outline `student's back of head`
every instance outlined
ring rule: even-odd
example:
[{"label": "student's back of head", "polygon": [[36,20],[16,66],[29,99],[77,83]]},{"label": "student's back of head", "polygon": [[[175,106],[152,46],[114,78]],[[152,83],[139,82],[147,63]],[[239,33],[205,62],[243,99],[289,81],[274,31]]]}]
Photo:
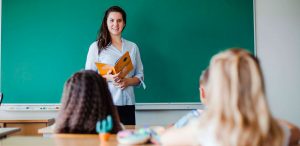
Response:
[{"label": "student's back of head", "polygon": [[207,87],[207,91],[208,109],[201,119],[200,127],[206,130],[202,131],[211,131],[216,143],[223,146],[283,146],[283,132],[281,127],[272,116],[267,103],[265,95],[264,81],[259,63],[256,57],[242,49],[230,49],[214,56],[210,62],[209,73],[209,81]]},{"label": "student's back of head", "polygon": [[105,118],[109,115],[111,115],[113,120],[113,126],[112,133],[116,133],[121,129],[118,115],[115,107],[113,103],[111,95],[106,82],[98,73],[90,70],[84,70],[76,73],[66,81],[64,88],[61,103],[62,101],[61,110],[56,120],[55,132],[60,133],[96,133],[96,125],[97,121]]}]

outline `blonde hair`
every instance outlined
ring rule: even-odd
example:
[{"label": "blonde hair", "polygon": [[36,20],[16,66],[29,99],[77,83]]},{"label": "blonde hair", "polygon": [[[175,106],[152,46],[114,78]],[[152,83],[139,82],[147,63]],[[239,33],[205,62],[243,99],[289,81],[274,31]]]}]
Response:
[{"label": "blonde hair", "polygon": [[225,146],[279,146],[283,145],[283,132],[280,126],[272,116],[266,100],[263,77],[259,63],[256,57],[243,49],[230,49],[214,56],[210,62],[209,77],[207,88],[208,104],[208,109],[201,119],[200,124],[201,129],[205,129],[210,125],[214,125],[212,132],[218,144]]}]

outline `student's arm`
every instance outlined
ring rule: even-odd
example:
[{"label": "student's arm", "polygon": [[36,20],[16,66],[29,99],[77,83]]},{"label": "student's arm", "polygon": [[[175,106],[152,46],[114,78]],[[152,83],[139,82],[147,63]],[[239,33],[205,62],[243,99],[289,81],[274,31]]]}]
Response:
[{"label": "student's arm", "polygon": [[300,129],[295,125],[289,122],[284,120],[278,119],[279,122],[287,126],[289,129],[291,133],[291,135],[289,141],[289,146],[298,146],[300,141]]},{"label": "student's arm", "polygon": [[195,110],[193,110],[189,112],[178,120],[178,121],[175,122],[173,126],[176,128],[181,128],[185,126],[193,119],[200,117],[200,115],[203,111],[199,109]]},{"label": "student's arm", "polygon": [[195,122],[197,121],[192,121],[192,123],[191,123],[186,126],[182,128],[171,128],[165,131],[161,136],[161,144],[164,145],[199,145],[198,142],[197,134],[198,129]]}]

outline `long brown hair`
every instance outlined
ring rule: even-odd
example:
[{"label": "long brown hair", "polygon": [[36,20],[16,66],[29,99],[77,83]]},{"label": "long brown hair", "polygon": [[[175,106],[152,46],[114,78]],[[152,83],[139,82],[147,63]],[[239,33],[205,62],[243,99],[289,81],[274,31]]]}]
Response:
[{"label": "long brown hair", "polygon": [[280,126],[272,115],[268,105],[265,93],[264,81],[260,65],[257,58],[243,49],[232,49],[222,52],[214,56],[210,63],[209,72],[209,77],[207,94],[208,98],[208,109],[200,119],[200,129],[206,129],[210,126],[210,131],[212,132],[217,144],[224,146],[279,146],[283,145],[283,131]]},{"label": "long brown hair", "polygon": [[[108,15],[112,12],[117,12],[121,13],[124,23],[125,24],[126,24],[126,13],[121,7],[117,6],[113,6],[108,9],[107,9],[103,18],[99,33],[98,34],[97,41],[97,45],[99,50],[98,51],[98,55],[101,51],[101,50],[106,48],[111,42],[111,37],[109,33],[107,23],[107,19]],[[126,25],[125,25],[123,29],[122,31],[123,31]]]},{"label": "long brown hair", "polygon": [[96,133],[96,122],[105,118],[109,115],[111,115],[113,120],[113,126],[112,133],[116,133],[121,130],[120,123],[116,108],[113,103],[112,98],[107,83],[97,72],[89,70],[85,70],[76,73],[70,78],[66,82],[64,88],[61,103],[62,101],[61,110],[57,118],[55,131],[58,133]]}]

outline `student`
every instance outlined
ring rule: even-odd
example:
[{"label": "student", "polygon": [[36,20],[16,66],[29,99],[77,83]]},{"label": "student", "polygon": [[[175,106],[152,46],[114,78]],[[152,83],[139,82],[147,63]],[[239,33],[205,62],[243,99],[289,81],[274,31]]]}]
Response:
[{"label": "student", "polygon": [[269,108],[267,102],[264,89],[264,82],[260,66],[258,60],[253,55],[242,49],[231,49],[214,56],[210,62],[208,83],[206,92],[206,96],[208,100],[208,107],[201,117],[191,122],[185,127],[178,129],[173,128],[168,130],[162,135],[161,139],[162,145],[191,145],[214,146],[220,145],[225,146],[282,146],[293,143],[291,141],[290,132],[287,124],[281,124],[272,116]]},{"label": "student", "polygon": [[123,38],[122,37],[122,32],[125,27],[126,23],[126,15],[125,11],[121,8],[117,6],[111,6],[105,13],[100,30],[97,41],[93,42],[90,46],[88,53],[86,62],[85,69],[97,70],[95,62],[99,62],[107,64],[114,66],[115,62],[125,53],[128,51],[131,57],[134,68],[125,78],[120,78],[119,74],[111,75],[113,74],[108,74],[103,77],[106,79],[113,98],[114,103],[117,107],[122,123],[126,125],[135,125],[135,98],[134,91],[133,87],[142,84],[145,89],[145,86],[143,82],[144,78],[143,67],[138,46],[134,43]]},{"label": "student", "polygon": [[106,82],[97,72],[89,70],[85,70],[76,73],[70,78],[66,81],[63,92],[62,97],[61,104],[61,110],[56,118],[55,133],[72,133],[91,134],[96,133],[96,124],[98,120],[103,120],[109,115],[111,115],[113,120],[113,126],[112,133],[116,133],[121,130],[121,127],[117,111],[113,103],[112,98],[110,93]]},{"label": "student", "polygon": [[[193,119],[198,118],[203,112],[203,110],[199,109],[195,109],[197,110],[193,110],[185,115],[176,122],[173,126],[177,128],[180,128],[188,124],[188,122],[192,120]],[[206,108],[207,102],[206,96],[205,89],[207,85],[208,79],[208,69],[207,69],[203,71],[200,77],[199,83],[200,85],[199,89],[200,93],[200,99],[202,102],[204,106],[204,108]]]}]

